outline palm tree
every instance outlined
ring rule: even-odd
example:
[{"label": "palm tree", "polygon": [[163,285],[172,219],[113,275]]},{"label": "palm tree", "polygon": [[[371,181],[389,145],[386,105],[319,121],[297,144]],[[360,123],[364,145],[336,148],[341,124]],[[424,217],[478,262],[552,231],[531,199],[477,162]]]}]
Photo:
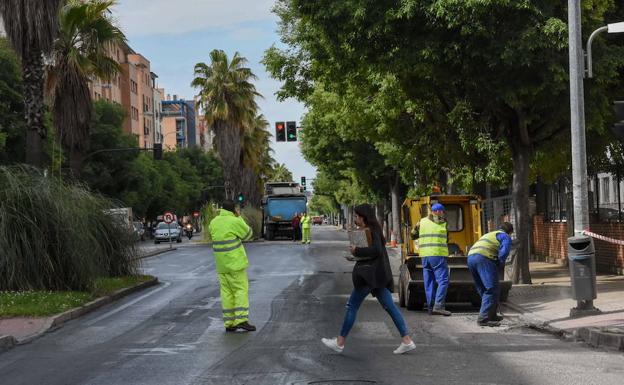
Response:
[{"label": "palm tree", "polygon": [[44,69],[43,58],[51,51],[58,29],[58,10],[63,0],[1,0],[0,5],[0,15],[3,19],[6,33],[21,62],[23,79],[23,88],[27,127],[26,144],[26,162],[32,165],[40,167],[43,163],[43,149],[44,141],[47,135],[44,123]]},{"label": "palm tree", "polygon": [[276,182],[289,182],[293,181],[293,177],[291,171],[287,168],[285,164],[280,164],[278,163],[273,167],[271,175],[271,181]]},{"label": "palm tree", "polygon": [[59,15],[59,33],[54,45],[52,60],[47,69],[47,77],[46,92],[51,99],[54,124],[57,134],[70,160],[70,166],[75,177],[79,177],[85,152],[88,148],[89,131],[93,106],[90,95],[89,85],[90,79],[96,77],[103,80],[109,80],[120,71],[120,65],[108,54],[113,46],[125,43],[125,36],[112,22],[110,8],[117,2],[113,0],[92,0],[85,2],[78,0],[67,0]]},{"label": "palm tree", "polygon": [[211,126],[215,134],[215,146],[220,159],[223,164],[226,189],[226,197],[231,198],[241,190],[242,169],[241,164],[241,143],[246,128],[251,126],[256,115],[257,107],[255,97],[260,95],[250,81],[257,79],[249,68],[245,67],[247,60],[236,51],[230,62],[224,50],[213,50],[210,54],[211,64],[197,63],[194,70],[195,77],[191,85],[199,90],[199,99],[198,104],[205,112],[206,123]]},{"label": "palm tree", "polygon": [[243,137],[242,146],[241,161],[243,174],[242,177],[242,190],[249,199],[252,204],[258,206],[260,202],[264,188],[264,182],[267,180],[275,162],[271,155],[270,140],[271,135],[267,129],[269,124],[263,115],[257,115],[246,129]]}]

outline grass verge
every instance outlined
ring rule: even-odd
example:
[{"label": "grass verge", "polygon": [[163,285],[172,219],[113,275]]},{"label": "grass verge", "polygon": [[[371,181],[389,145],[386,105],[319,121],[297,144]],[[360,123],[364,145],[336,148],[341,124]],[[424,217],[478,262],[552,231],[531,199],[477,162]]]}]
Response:
[{"label": "grass verge", "polygon": [[151,276],[140,275],[136,276],[113,278],[98,278],[95,282],[94,287],[90,292],[68,291],[35,291],[13,292],[0,292],[0,318],[17,317],[40,317],[54,315],[85,304],[99,297],[109,295],[120,289],[131,287],[143,282],[150,280]]}]

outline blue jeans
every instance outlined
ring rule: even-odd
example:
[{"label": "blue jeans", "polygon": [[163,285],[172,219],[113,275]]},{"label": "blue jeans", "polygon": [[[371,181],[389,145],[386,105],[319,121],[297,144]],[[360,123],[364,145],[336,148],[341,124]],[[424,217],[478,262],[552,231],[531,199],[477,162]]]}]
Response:
[{"label": "blue jeans", "polygon": [[[354,288],[348,301],[346,307],[346,312],[341,331],[340,336],[345,337],[347,336],[354,324],[358,310],[365,298],[371,293],[371,289],[367,287],[361,288]],[[392,293],[386,288],[378,289],[376,295],[378,301],[391,317],[401,336],[402,337],[409,335],[403,316],[394,303],[392,297]]]},{"label": "blue jeans", "polygon": [[434,307],[439,308],[444,308],[445,304],[445,300],[449,283],[449,275],[447,259],[446,257],[437,256],[423,257],[423,277],[427,302],[429,311],[433,310]]},{"label": "blue jeans", "polygon": [[473,276],[476,288],[481,298],[481,305],[479,317],[483,319],[495,316],[497,310],[500,292],[499,280],[496,262],[480,254],[473,254],[468,257],[468,266]]}]

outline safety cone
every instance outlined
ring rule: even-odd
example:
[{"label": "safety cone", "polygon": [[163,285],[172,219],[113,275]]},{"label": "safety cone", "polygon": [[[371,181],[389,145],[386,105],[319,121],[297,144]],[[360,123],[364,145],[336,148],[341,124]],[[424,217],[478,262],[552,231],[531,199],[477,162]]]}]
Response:
[{"label": "safety cone", "polygon": [[391,238],[390,247],[394,248],[397,247],[397,243],[395,233],[393,230],[391,233]]}]

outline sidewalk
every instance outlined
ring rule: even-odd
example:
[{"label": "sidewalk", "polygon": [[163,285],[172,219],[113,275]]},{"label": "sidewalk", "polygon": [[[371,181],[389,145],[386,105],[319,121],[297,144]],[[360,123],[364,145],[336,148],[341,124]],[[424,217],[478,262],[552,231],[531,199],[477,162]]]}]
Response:
[{"label": "sidewalk", "polygon": [[510,291],[508,301],[505,305],[514,310],[521,312],[525,322],[534,327],[563,335],[572,336],[585,341],[591,345],[596,346],[613,348],[624,351],[624,276],[612,275],[601,275],[597,277],[597,298],[594,302],[594,306],[601,310],[603,314],[574,318],[570,318],[570,309],[576,306],[576,301],[572,299],[569,272],[568,268],[560,265],[540,262],[531,262],[530,267],[533,285],[514,285]]}]

